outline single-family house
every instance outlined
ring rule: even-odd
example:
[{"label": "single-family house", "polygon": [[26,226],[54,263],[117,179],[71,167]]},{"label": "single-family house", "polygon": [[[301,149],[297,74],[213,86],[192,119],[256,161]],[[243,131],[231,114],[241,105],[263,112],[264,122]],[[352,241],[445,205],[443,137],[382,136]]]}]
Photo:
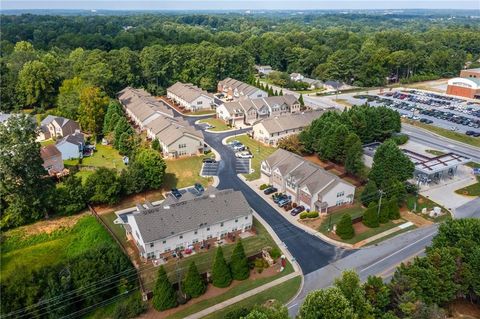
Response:
[{"label": "single-family house", "polygon": [[342,89],[345,85],[343,82],[335,81],[328,80],[330,81],[326,81],[324,84],[325,89],[330,90],[336,91]]},{"label": "single-family house", "polygon": [[52,138],[60,138],[74,133],[80,130],[80,126],[79,126],[78,122],[63,117],[48,115],[45,119],[41,121],[40,130],[39,137],[38,135],[38,140],[44,140]]},{"label": "single-family house", "polygon": [[258,74],[262,75],[266,75],[270,74],[273,70],[271,66],[267,65],[255,65],[255,68]]},{"label": "single-family house", "polygon": [[177,82],[168,88],[167,89],[167,97],[173,101],[186,109],[190,111],[194,111],[202,109],[208,109],[212,107],[213,103],[213,95],[204,90],[190,83],[185,83]]},{"label": "single-family house", "polygon": [[173,118],[174,114],[172,110],[165,102],[156,99],[143,89],[138,89],[127,87],[118,93],[117,92],[117,97],[124,109],[127,115],[135,124],[140,130],[144,129],[144,126],[154,120],[160,117],[166,117]]},{"label": "single-family house", "polygon": [[60,151],[62,156],[62,160],[66,160],[73,159],[83,158],[83,152],[85,144],[85,140],[83,134],[77,131],[77,132],[64,137],[56,143],[56,148]]},{"label": "single-family house", "polygon": [[302,74],[298,73],[291,73],[290,75],[290,79],[293,81],[299,82],[304,80],[304,76]]},{"label": "single-family house", "polygon": [[173,253],[187,249],[205,247],[209,244],[228,236],[237,235],[251,229],[253,220],[252,211],[242,192],[229,189],[211,191],[194,198],[167,199],[157,207],[149,203],[146,207],[142,205],[137,205],[137,209],[123,218],[118,219],[124,226],[128,236],[133,239],[142,257],[148,259],[157,259],[169,256]]},{"label": "single-family house", "polygon": [[238,80],[230,78],[226,78],[218,83],[217,91],[223,94],[227,99],[231,100],[235,100],[247,98],[253,99],[258,98],[268,97],[268,93],[258,88]]},{"label": "single-family house", "polygon": [[310,111],[285,115],[270,117],[258,122],[253,125],[253,138],[263,143],[276,146],[279,140],[283,138],[294,134],[298,134],[314,120],[320,117],[324,112],[324,110],[313,110],[315,111]]},{"label": "single-family house", "polygon": [[205,144],[203,132],[196,129],[187,122],[183,120],[168,118],[159,117],[146,125],[147,137],[151,139],[158,139],[159,142],[162,148],[163,155],[166,157],[178,157],[182,156],[203,154],[204,151],[208,150],[208,145]]},{"label": "single-family house", "polygon": [[47,172],[51,175],[56,175],[54,174],[61,173],[64,169],[64,164],[62,159],[62,155],[58,148],[54,145],[49,145],[47,146],[41,147],[40,152],[41,157],[43,161],[43,166]]},{"label": "single-family house", "polygon": [[293,113],[300,111],[300,102],[292,95],[287,94],[282,96],[276,96],[252,99],[241,99],[230,102],[226,102],[219,106],[216,111],[218,117],[233,126],[240,121],[247,125],[251,125],[260,120],[274,116]]},{"label": "single-family house", "polygon": [[305,159],[300,156],[282,149],[278,149],[261,163],[261,176],[264,181],[276,187],[279,191],[291,196],[293,202],[303,206],[307,209],[325,213],[332,207],[348,204],[353,202],[356,187],[337,176],[325,170],[320,166]]},{"label": "single-family house", "polygon": [[306,83],[310,86],[307,87],[311,90],[312,90],[324,87],[323,86],[323,82],[319,80],[308,78],[306,77],[301,81]]}]

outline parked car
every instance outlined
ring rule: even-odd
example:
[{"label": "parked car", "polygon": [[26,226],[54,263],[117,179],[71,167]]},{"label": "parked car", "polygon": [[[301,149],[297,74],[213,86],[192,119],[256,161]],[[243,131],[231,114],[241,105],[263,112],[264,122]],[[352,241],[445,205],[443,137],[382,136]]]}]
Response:
[{"label": "parked car", "polygon": [[475,132],[470,130],[468,131],[467,131],[464,133],[468,136],[471,136],[475,134]]},{"label": "parked car", "polygon": [[199,192],[204,192],[205,189],[204,188],[200,183],[195,183],[194,186],[195,190]]},{"label": "parked car", "polygon": [[295,216],[304,211],[305,209],[305,207],[301,205],[299,206],[298,206],[291,211],[291,215],[294,216]]},{"label": "parked car", "polygon": [[181,198],[182,196],[181,192],[178,189],[174,188],[170,190],[172,191],[171,192],[173,196],[177,199]]},{"label": "parked car", "polygon": [[216,160],[213,158],[204,158],[203,161],[203,163],[216,163]]},{"label": "parked car", "polygon": [[236,158],[242,158],[244,159],[253,158],[253,154],[249,153],[251,152],[245,151],[240,151],[242,152],[237,152],[235,155]]},{"label": "parked car", "polygon": [[206,123],[202,126],[206,129],[212,129],[216,127],[208,123]]},{"label": "parked car", "polygon": [[270,186],[264,190],[264,194],[267,195],[269,195],[274,193],[278,191],[278,189],[272,186]]},{"label": "parked car", "polygon": [[245,150],[245,146],[241,143],[240,142],[233,144],[232,147],[234,151],[241,151]]},{"label": "parked car", "polygon": [[278,203],[281,200],[288,198],[288,196],[284,194],[280,194],[276,196],[274,194],[273,199],[274,203]]},{"label": "parked car", "polygon": [[282,199],[278,202],[278,206],[281,207],[285,206],[286,205],[291,203],[291,199],[290,196],[286,196],[288,197]]}]

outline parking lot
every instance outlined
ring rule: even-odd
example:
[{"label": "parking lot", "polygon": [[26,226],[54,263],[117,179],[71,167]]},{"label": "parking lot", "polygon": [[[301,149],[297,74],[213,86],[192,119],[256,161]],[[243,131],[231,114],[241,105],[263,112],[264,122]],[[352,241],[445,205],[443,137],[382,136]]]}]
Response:
[{"label": "parking lot", "polygon": [[464,133],[469,131],[469,135],[480,137],[480,102],[470,102],[460,99],[435,93],[413,90],[394,91],[376,95],[358,95],[353,97],[357,99],[357,103],[368,102],[374,106],[383,105],[395,109],[404,117],[452,130],[458,131]]},{"label": "parking lot", "polygon": [[201,174],[203,176],[217,176],[218,174],[219,162],[212,162],[210,163],[203,163]]},{"label": "parking lot", "polygon": [[250,172],[250,159],[246,158],[236,158],[236,173],[239,174],[249,174]]}]

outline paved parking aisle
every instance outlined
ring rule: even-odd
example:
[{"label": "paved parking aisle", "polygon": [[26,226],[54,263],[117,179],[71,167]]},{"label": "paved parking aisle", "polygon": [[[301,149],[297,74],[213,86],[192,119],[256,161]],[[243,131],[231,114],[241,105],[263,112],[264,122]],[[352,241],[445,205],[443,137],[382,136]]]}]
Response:
[{"label": "paved parking aisle", "polygon": [[246,159],[238,158],[236,160],[236,173],[239,174],[249,174],[250,172],[250,159]]},{"label": "paved parking aisle", "polygon": [[219,163],[217,162],[213,163],[204,163],[202,167],[202,170],[201,175],[204,176],[217,176],[218,174]]}]

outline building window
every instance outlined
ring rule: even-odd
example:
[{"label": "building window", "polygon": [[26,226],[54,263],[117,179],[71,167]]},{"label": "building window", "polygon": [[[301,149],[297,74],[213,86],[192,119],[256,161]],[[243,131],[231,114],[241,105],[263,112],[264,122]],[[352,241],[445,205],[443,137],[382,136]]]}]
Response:
[{"label": "building window", "polygon": [[194,231],[194,234],[197,235],[198,233],[198,231]]},{"label": "building window", "polygon": [[166,248],[164,251],[165,253],[170,252],[171,249],[170,248]]},{"label": "building window", "polygon": [[162,240],[164,241],[161,243],[166,244],[166,240]]},{"label": "building window", "polygon": [[207,240],[212,239],[212,235],[208,235],[207,238]]},{"label": "building window", "polygon": [[180,235],[179,238],[182,239],[183,239],[183,235]]},{"label": "building window", "polygon": [[207,231],[210,231],[210,227],[207,227]]},{"label": "building window", "polygon": [[238,221],[238,219],[235,219],[235,223],[239,222]]},{"label": "building window", "polygon": [[337,197],[343,197],[344,195],[344,191],[340,192],[338,192],[337,195]]},{"label": "building window", "polygon": [[197,105],[199,105],[203,104],[203,101],[197,101]]},{"label": "building window", "polygon": [[180,144],[179,143],[178,148],[185,148],[188,146],[185,144]]},{"label": "building window", "polygon": [[245,216],[245,220],[249,219],[248,218],[248,216]]},{"label": "building window", "polygon": [[154,247],[154,243],[150,243],[150,247],[153,248]]}]

